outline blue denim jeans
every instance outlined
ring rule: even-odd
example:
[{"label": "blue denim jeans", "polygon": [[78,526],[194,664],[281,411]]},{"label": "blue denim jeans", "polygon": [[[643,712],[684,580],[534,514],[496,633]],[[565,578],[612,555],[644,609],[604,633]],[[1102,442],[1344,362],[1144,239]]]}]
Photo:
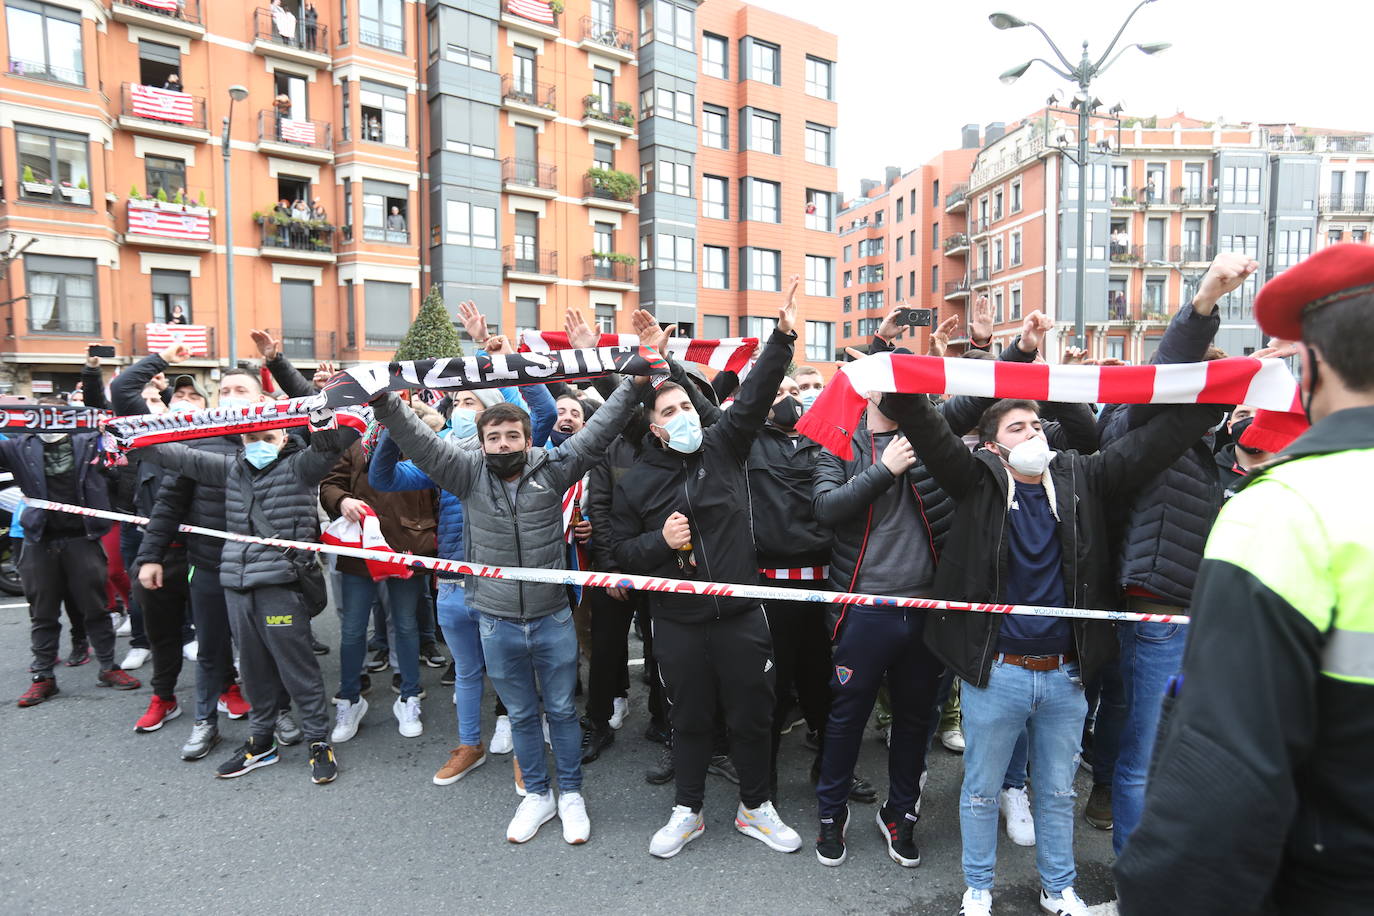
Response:
[{"label": "blue denim jeans", "polygon": [[1165,688],[1169,678],[1180,670],[1186,642],[1186,625],[1139,622],[1119,625],[1118,632],[1121,649],[1119,665],[1126,707],[1113,781],[1113,848],[1118,857],[1141,817],[1144,803],[1146,778],[1159,724]]},{"label": "blue denim jeans", "polygon": [[964,779],[960,796],[960,824],[963,844],[962,863],[967,886],[977,889],[993,888],[998,837],[999,795],[1018,738],[1028,730],[1033,819],[1036,827],[1036,859],[1042,887],[1054,894],[1075,883],[1076,871],[1073,844],[1074,808],[1074,777],[1077,769],[1086,702],[1076,662],[1040,673],[1004,663],[999,658],[993,662],[986,687],[978,688],[967,682],[961,684],[961,702],[965,740]]},{"label": "blue denim jeans", "polygon": [[390,578],[376,584],[370,577],[346,574],[341,574],[342,598],[340,605],[340,698],[354,702],[360,698],[360,676],[367,649],[367,624],[369,615],[380,586],[387,591],[395,635],[396,659],[401,678],[401,699],[419,695],[419,639],[415,611],[422,590],[428,587],[425,577],[417,575],[408,579]]},{"label": "blue denim jeans", "polygon": [[540,716],[541,690],[544,711],[547,716],[560,792],[579,791],[582,783],[581,748],[582,733],[574,703],[578,649],[571,608],[565,608],[551,615],[527,620],[500,618],[482,613],[478,624],[488,675],[509,712],[515,750],[528,793],[545,794],[550,787]]},{"label": "blue denim jeans", "polygon": [[480,614],[466,605],[464,583],[453,581],[440,581],[438,596],[438,621],[454,660],[456,669],[455,694],[455,707],[459,740],[461,745],[479,745],[481,741],[481,705],[485,664],[479,627]]}]

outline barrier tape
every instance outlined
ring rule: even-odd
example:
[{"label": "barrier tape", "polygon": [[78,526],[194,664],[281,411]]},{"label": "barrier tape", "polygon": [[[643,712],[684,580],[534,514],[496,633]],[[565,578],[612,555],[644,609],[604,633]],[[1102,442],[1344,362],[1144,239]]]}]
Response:
[{"label": "barrier tape", "polygon": [[[238,534],[181,523],[179,531],[231,541],[345,556],[426,570],[450,577],[463,575],[547,584],[605,588],[616,587],[663,593],[868,606],[1068,618],[1110,622],[1190,623],[1187,616],[1087,609],[962,602],[928,598],[901,597],[747,584],[706,582],[621,573],[479,565],[418,555]],[[36,499],[26,501],[29,507],[144,525],[150,521],[145,517]]]}]

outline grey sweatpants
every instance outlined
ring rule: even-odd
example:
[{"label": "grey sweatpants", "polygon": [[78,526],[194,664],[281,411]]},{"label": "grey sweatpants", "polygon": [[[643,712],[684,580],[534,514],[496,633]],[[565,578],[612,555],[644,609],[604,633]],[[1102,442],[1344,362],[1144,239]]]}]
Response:
[{"label": "grey sweatpants", "polygon": [[93,648],[101,670],[114,669],[115,635],[105,603],[105,584],[107,577],[107,557],[100,540],[79,537],[47,541],[25,539],[19,563],[19,570],[30,613],[34,674],[51,678],[58,653],[62,608],[65,601],[71,617],[85,619],[88,639]]},{"label": "grey sweatpants", "polygon": [[283,689],[296,704],[305,738],[309,742],[329,740],[330,724],[326,711],[326,690],[312,646],[309,615],[299,590],[280,586],[267,586],[248,590],[225,589],[230,626],[239,651],[239,671],[243,689],[251,706],[250,735],[265,738],[273,734]]}]

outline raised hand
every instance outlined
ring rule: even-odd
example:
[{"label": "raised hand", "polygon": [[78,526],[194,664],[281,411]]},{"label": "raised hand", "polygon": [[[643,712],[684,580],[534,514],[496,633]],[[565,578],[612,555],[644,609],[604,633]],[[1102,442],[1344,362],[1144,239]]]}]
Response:
[{"label": "raised hand", "polygon": [[949,342],[949,336],[955,328],[958,322],[958,315],[948,317],[932,332],[928,348],[928,355],[940,357],[944,357],[947,351]]},{"label": "raised hand", "polygon": [[641,345],[652,349],[662,355],[666,356],[666,348],[669,341],[676,331],[676,324],[660,327],[655,323],[639,335]]},{"label": "raised hand", "polygon": [[1077,365],[1084,364],[1087,351],[1083,348],[1072,347],[1068,347],[1065,351],[1062,363],[1068,365]]},{"label": "raised hand", "polygon": [[1193,309],[1203,315],[1210,315],[1220,298],[1241,286],[1248,277],[1258,270],[1259,264],[1245,255],[1232,252],[1224,252],[1217,255],[1204,276],[1192,301]]},{"label": "raised hand", "polygon": [[885,447],[881,456],[881,461],[891,474],[896,477],[904,473],[914,465],[916,461],[914,450],[906,436],[899,434],[892,439]]},{"label": "raised hand", "polygon": [[1037,309],[1026,315],[1023,321],[1021,336],[1018,345],[1024,353],[1035,353],[1041,346],[1045,333],[1054,328],[1054,321]]},{"label": "raised hand", "polygon": [[790,277],[788,292],[784,303],[779,309],[779,317],[777,329],[784,333],[790,333],[794,330],[797,316],[797,295],[800,283],[800,275],[794,274]]},{"label": "raised hand", "polygon": [[485,341],[484,348],[489,355],[495,355],[501,353],[513,353],[508,338],[503,335],[493,335]]},{"label": "raised hand", "polygon": [[478,309],[475,303],[471,299],[458,304],[458,317],[462,323],[467,334],[473,341],[480,342],[485,340],[487,336],[487,323],[484,315]]},{"label": "raised hand", "polygon": [[257,348],[259,353],[264,360],[271,360],[281,353],[279,340],[266,331],[258,329],[251,329],[250,336]]},{"label": "raised hand", "polygon": [[570,306],[567,310],[565,316],[565,329],[571,346],[575,348],[589,348],[596,347],[600,340],[600,333],[590,326],[581,310]]},{"label": "raised hand", "polygon": [[313,384],[318,388],[322,386],[337,373],[331,361],[323,361],[319,363],[312,379]]},{"label": "raised hand", "polygon": [[897,323],[897,318],[905,306],[897,305],[887,313],[874,335],[891,344],[901,337],[906,326]]},{"label": "raised hand", "polygon": [[167,363],[171,365],[188,360],[191,355],[188,347],[183,343],[178,341],[159,352],[159,356]]},{"label": "raised hand", "polygon": [[970,338],[972,343],[978,346],[986,346],[991,340],[993,329],[993,311],[989,297],[985,294],[980,294],[975,301],[970,312]]}]

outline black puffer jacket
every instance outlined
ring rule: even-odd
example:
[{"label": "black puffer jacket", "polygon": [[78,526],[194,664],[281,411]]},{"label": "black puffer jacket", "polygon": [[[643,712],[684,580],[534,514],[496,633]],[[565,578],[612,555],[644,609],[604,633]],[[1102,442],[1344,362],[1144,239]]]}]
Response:
[{"label": "black puffer jacket", "polygon": [[747,462],[749,493],[758,565],[762,568],[788,568],[825,565],[829,562],[832,534],[813,514],[812,501],[816,465],[823,450],[820,445],[804,437],[795,439],[769,423],[763,427],[753,445]]},{"label": "black puffer jacket", "polygon": [[[160,562],[167,548],[177,542],[186,543],[190,565],[214,573],[218,572],[225,542],[221,539],[202,535],[180,535],[176,527],[182,523],[218,530],[226,530],[225,490],[223,482],[179,475],[164,481],[159,491],[137,558],[137,563]],[[231,458],[239,453],[243,445],[238,437],[217,437],[187,442],[188,447]]]},{"label": "black puffer jacket", "polygon": [[[1142,487],[1127,511],[1111,519],[1118,559],[1118,585],[1123,589],[1141,589],[1173,605],[1190,605],[1194,583],[1206,541],[1222,503],[1213,450],[1204,429],[1180,457]],[[1221,322],[1218,313],[1202,317],[1186,304],[1172,320],[1153,359],[1154,365],[1202,361]],[[1104,410],[1098,424],[1103,448],[1145,424],[1164,408],[1157,405],[1111,405]]]}]

